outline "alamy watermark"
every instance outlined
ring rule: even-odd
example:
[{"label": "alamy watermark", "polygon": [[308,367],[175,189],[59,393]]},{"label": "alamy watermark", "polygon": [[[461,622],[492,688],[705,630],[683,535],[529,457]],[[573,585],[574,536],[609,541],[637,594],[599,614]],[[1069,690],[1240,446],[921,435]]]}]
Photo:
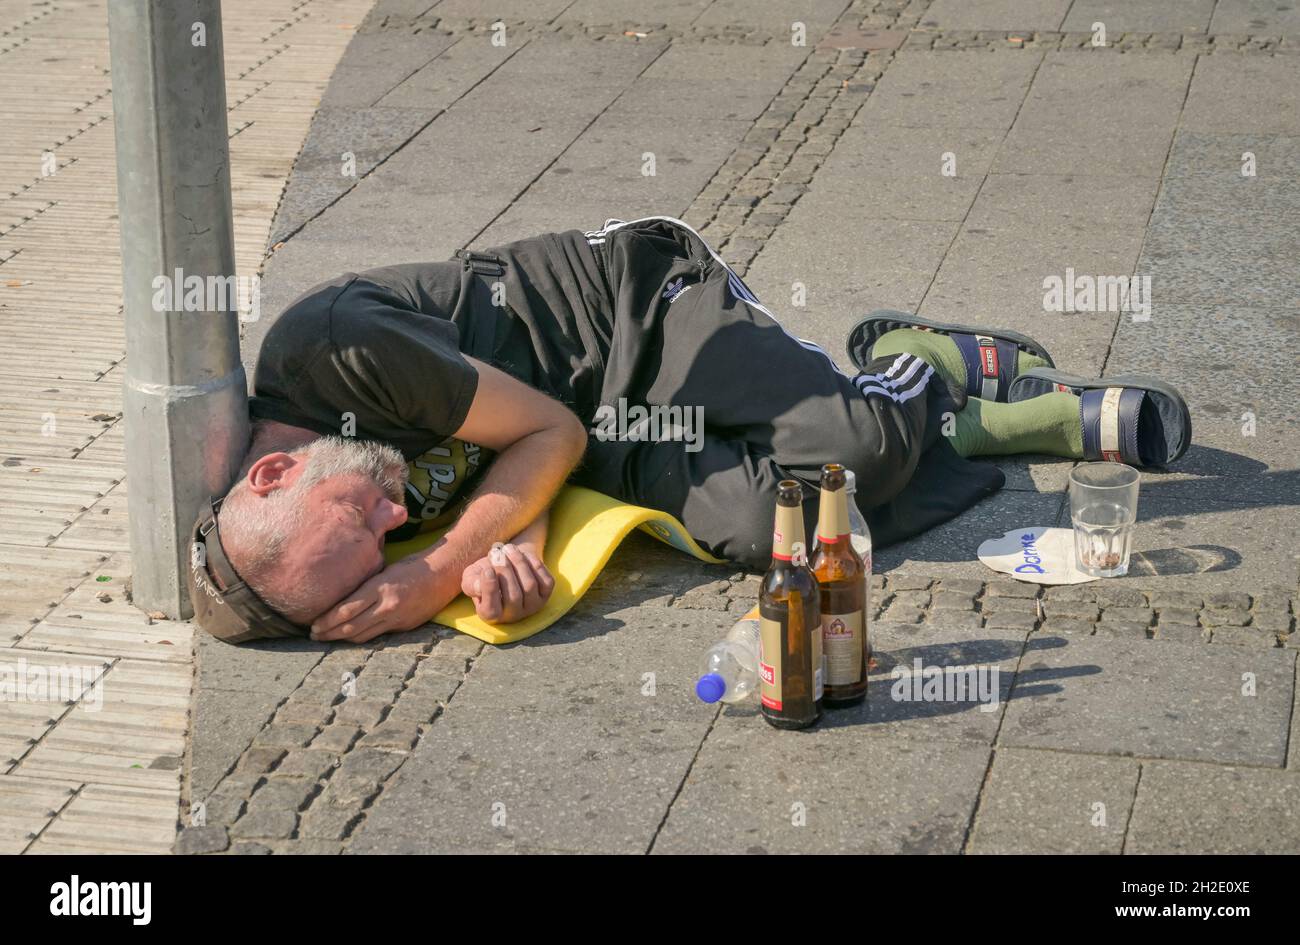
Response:
[{"label": "alamy watermark", "polygon": [[213,276],[187,275],[178,267],[171,275],[162,274],[154,277],[150,285],[154,293],[151,301],[154,312],[237,312],[240,321],[255,322],[260,318],[261,279],[259,275],[245,276]]},{"label": "alamy watermark", "polygon": [[1151,316],[1151,275],[1114,276],[1079,274],[1071,267],[1067,267],[1063,277],[1053,274],[1043,278],[1043,310],[1054,312],[1131,312],[1135,321],[1148,321]]},{"label": "alamy watermark", "polygon": [[134,926],[150,925],[152,886],[151,882],[100,882],[82,881],[78,874],[72,874],[68,882],[56,882],[50,886],[51,899],[49,909],[51,916],[62,917],[89,916],[93,917],[120,916],[130,917]]},{"label": "alamy watermark", "polygon": [[891,698],[897,702],[978,702],[982,712],[994,712],[999,704],[999,690],[1000,671],[998,666],[952,666],[924,665],[921,658],[917,657],[910,668],[900,664],[892,670]]},{"label": "alamy watermark", "polygon": [[24,657],[12,662],[0,661],[0,702],[59,703],[76,703],[87,712],[97,712],[102,708],[103,696],[102,687],[103,667],[97,665],[47,664],[29,663]]},{"label": "alamy watermark", "polygon": [[629,405],[626,398],[620,397],[616,405],[602,405],[596,410],[591,431],[600,441],[664,442],[685,442],[685,452],[698,452],[702,447],[704,424],[703,406],[688,407],[677,405]]}]

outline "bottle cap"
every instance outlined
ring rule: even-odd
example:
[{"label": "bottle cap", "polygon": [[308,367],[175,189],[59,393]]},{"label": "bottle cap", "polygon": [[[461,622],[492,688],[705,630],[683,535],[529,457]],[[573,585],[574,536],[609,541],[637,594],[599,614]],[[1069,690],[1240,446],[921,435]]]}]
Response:
[{"label": "bottle cap", "polygon": [[696,687],[696,695],[704,702],[710,704],[715,703],[720,700],[726,690],[726,683],[722,676],[716,673],[707,673],[699,678]]}]

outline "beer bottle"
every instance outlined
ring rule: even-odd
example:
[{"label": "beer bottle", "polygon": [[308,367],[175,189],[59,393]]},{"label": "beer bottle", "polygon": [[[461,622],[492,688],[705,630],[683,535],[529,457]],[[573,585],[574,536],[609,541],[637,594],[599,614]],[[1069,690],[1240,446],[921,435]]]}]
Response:
[{"label": "beer bottle", "polygon": [[764,578],[759,595],[760,641],[761,712],[769,723],[778,728],[798,729],[812,725],[821,717],[822,693],[822,637],[818,584],[808,564],[802,510],[802,486],[792,479],[779,482],[775,520],[772,563]]},{"label": "beer bottle", "polygon": [[824,702],[827,708],[850,706],[864,701],[867,687],[866,609],[868,578],[864,561],[852,545],[845,466],[827,463],[822,470],[820,505],[815,548],[810,566],[819,583],[821,619],[826,667]]}]

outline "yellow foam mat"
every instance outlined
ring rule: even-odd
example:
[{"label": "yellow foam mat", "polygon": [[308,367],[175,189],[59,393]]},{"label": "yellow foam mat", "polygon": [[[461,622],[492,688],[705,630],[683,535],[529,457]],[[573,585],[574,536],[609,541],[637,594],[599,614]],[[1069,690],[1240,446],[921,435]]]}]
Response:
[{"label": "yellow foam mat", "polygon": [[[563,616],[584,595],[620,543],[631,530],[638,527],[662,541],[711,564],[724,561],[701,549],[675,517],[665,512],[627,504],[590,489],[567,484],[551,507],[548,534],[543,560],[554,577],[556,586],[542,611],[511,624],[491,624],[478,617],[471,599],[462,594],[435,616],[434,621],[495,645],[516,642],[541,631]],[[386,557],[389,563],[424,549],[438,541],[449,528],[443,528],[386,546]]]}]

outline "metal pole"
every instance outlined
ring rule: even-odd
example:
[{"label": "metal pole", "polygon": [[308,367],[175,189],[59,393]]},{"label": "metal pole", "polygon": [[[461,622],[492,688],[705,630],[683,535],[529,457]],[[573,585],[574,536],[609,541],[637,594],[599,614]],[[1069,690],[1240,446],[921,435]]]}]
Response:
[{"label": "metal pole", "polygon": [[182,576],[189,563],[189,531],[201,500],[226,488],[248,440],[247,387],[239,355],[237,300],[232,297],[235,274],[220,0],[109,0],[109,17],[126,341],[124,409],[133,599],[137,606],[183,619],[192,615]]}]

